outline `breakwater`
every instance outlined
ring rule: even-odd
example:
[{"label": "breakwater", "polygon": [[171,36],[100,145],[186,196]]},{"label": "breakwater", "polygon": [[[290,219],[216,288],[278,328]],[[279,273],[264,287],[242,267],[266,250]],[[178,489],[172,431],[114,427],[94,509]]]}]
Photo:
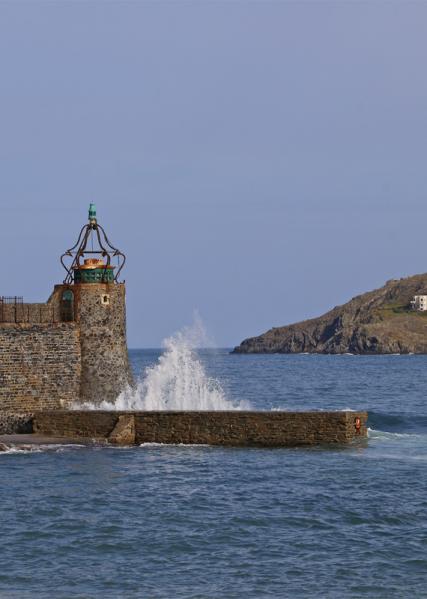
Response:
[{"label": "breakwater", "polygon": [[33,430],[36,435],[63,437],[74,439],[91,439],[126,445],[149,443],[180,444],[202,444],[232,446],[263,446],[267,447],[296,446],[337,443],[348,443],[358,438],[367,436],[367,413],[350,411],[322,412],[246,411],[185,411],[175,412],[161,411],[127,412],[101,411],[56,411],[35,412],[33,419]]}]

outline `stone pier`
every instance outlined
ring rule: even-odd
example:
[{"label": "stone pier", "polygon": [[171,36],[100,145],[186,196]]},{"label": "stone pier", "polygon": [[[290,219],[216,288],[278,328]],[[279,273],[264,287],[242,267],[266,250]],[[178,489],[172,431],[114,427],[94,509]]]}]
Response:
[{"label": "stone pier", "polygon": [[33,418],[33,430],[35,435],[81,439],[89,439],[123,445],[150,443],[175,444],[206,444],[211,445],[277,447],[286,446],[305,446],[325,444],[346,444],[367,436],[367,413],[347,411],[331,412],[313,412],[197,411],[168,412],[164,411],[125,412],[105,411],[62,411],[56,410],[36,412]]}]

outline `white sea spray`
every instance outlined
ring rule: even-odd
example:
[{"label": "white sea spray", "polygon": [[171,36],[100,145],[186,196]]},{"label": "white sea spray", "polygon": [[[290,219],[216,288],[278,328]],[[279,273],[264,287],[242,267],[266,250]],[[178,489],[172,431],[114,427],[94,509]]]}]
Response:
[{"label": "white sea spray", "polygon": [[122,392],[113,404],[105,401],[98,404],[91,404],[75,405],[75,409],[92,409],[125,411],[152,410],[229,410],[250,409],[250,404],[246,402],[234,403],[228,400],[221,384],[217,379],[208,376],[202,363],[197,354],[196,348],[209,346],[210,342],[200,317],[195,315],[193,325],[185,328],[165,340],[163,344],[165,351],[159,358],[156,364],[146,369],[142,376],[138,379],[135,387],[129,387]]}]

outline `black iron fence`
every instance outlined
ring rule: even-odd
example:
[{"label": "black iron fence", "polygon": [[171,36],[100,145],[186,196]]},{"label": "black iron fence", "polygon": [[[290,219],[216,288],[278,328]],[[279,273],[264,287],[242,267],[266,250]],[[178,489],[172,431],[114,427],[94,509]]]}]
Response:
[{"label": "black iron fence", "polygon": [[0,303],[7,304],[23,304],[23,297],[21,296],[0,296]]}]

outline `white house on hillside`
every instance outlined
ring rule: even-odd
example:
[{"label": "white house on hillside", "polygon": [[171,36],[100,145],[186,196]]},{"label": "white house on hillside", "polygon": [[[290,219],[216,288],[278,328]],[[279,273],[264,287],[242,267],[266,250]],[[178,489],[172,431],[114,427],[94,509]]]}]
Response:
[{"label": "white house on hillside", "polygon": [[419,311],[427,311],[427,295],[415,295],[413,299],[411,302],[412,309]]}]

